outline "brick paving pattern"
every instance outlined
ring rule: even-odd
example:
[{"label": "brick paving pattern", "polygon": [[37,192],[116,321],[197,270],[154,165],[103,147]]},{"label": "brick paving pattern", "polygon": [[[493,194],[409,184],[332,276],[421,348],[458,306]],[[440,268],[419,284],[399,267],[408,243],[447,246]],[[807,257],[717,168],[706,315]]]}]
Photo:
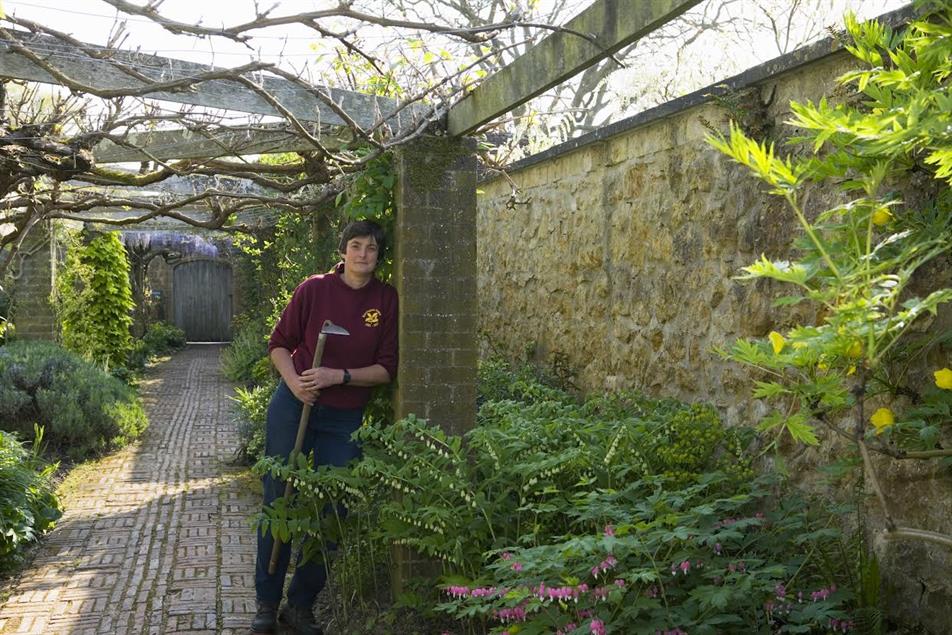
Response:
[{"label": "brick paving pattern", "polygon": [[104,460],[64,503],[66,513],[41,547],[33,563],[0,610],[0,633],[71,634],[182,634],[246,632],[254,611],[253,567],[255,546],[249,519],[260,500],[241,469],[228,465],[238,441],[229,413],[231,385],[219,373],[220,346],[192,346],[150,372],[141,389],[151,425],[141,441]]}]

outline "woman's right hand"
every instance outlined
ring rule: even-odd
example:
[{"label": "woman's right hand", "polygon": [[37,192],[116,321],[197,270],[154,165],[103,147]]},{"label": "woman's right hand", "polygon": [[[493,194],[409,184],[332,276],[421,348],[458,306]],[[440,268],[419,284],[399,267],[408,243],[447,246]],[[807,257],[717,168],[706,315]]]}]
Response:
[{"label": "woman's right hand", "polygon": [[296,375],[287,382],[289,388],[296,398],[303,403],[310,405],[314,404],[319,393],[307,379],[299,375]]},{"label": "woman's right hand", "polygon": [[300,401],[310,405],[314,404],[319,393],[316,389],[315,379],[297,373],[292,359],[291,352],[281,347],[276,347],[271,351],[270,356],[275,367],[294,396]]}]

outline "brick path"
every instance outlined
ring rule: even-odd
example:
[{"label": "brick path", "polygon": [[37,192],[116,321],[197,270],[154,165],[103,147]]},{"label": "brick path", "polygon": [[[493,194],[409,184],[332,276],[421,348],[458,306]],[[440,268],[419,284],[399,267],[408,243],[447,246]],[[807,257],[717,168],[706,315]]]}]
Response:
[{"label": "brick path", "polygon": [[238,440],[228,415],[230,386],[219,372],[220,346],[191,346],[151,372],[141,388],[151,424],[140,442],[104,460],[65,502],[65,515],[42,545],[34,561],[0,611],[0,633],[87,634],[245,633],[254,611],[253,569],[254,544],[248,518],[261,500],[241,470],[227,465]]}]

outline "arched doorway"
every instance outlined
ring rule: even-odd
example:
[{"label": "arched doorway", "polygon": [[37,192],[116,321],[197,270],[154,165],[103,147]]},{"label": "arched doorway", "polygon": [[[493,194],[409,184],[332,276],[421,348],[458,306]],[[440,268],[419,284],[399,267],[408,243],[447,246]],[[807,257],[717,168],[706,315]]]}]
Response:
[{"label": "arched doorway", "polygon": [[219,260],[197,259],[182,262],[174,266],[172,287],[173,301],[173,323],[185,331],[187,341],[204,342],[231,341],[232,299],[232,269],[229,263]]}]

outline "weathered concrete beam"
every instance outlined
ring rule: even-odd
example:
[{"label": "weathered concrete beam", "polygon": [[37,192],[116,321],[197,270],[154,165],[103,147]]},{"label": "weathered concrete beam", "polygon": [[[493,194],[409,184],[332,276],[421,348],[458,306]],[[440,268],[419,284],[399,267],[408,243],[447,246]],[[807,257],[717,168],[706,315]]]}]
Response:
[{"label": "weathered concrete beam", "polygon": [[448,130],[451,135],[462,135],[489,121],[510,111],[533,97],[566,80],[652,31],[698,4],[701,0],[597,0],[593,4],[562,27],[567,30],[553,33],[514,62],[488,78],[467,96],[452,107],[448,114]]},{"label": "weathered concrete beam", "polygon": [[[51,37],[17,32],[18,42],[71,79],[101,90],[144,87],[146,83],[124,72],[108,61],[83,55],[82,50]],[[147,98],[208,107],[268,115],[281,115],[259,94],[234,81],[221,79],[207,81],[181,92],[157,92],[148,94]],[[254,80],[298,119],[328,125],[345,126],[345,121],[319,98],[296,84],[282,78],[261,73],[254,76]],[[391,119],[390,128],[400,130],[412,125],[413,109],[409,107],[394,117],[398,104],[394,100],[333,88],[319,88],[326,94],[361,127],[369,127],[381,119]],[[128,51],[108,49],[89,44],[87,48],[102,52],[116,61],[129,66],[153,81],[162,82],[191,77],[221,69],[191,62]],[[41,66],[12,49],[8,42],[0,42],[0,77],[52,84],[62,84]]]},{"label": "weathered concrete beam", "polygon": [[[285,152],[300,152],[316,150],[307,140],[291,131],[274,129],[220,128],[201,132],[182,129],[164,130],[129,134],[127,138],[128,145],[118,145],[107,139],[94,147],[94,155],[97,163],[139,162],[156,158],[164,160],[211,158]],[[333,128],[319,136],[324,148],[331,150],[339,149],[351,140],[352,136],[345,128]]]}]

